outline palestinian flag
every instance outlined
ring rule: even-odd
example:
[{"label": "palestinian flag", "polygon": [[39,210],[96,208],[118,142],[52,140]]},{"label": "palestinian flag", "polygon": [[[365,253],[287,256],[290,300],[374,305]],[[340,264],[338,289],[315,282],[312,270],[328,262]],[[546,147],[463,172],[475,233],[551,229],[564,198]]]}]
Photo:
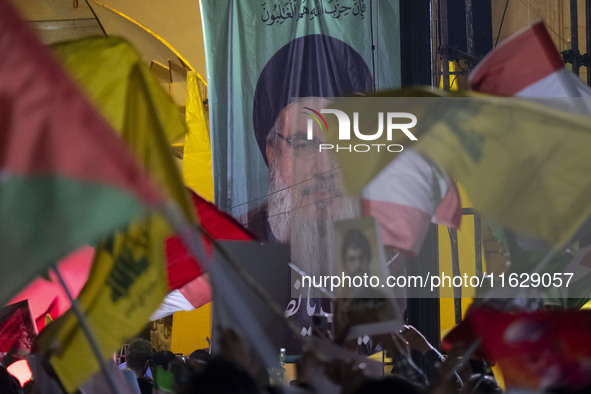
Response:
[{"label": "palestinian flag", "polygon": [[145,173],[139,168],[126,147],[103,119],[91,106],[55,60],[49,50],[43,46],[6,0],[0,0],[0,51],[4,54],[0,60],[0,302],[4,302],[38,274],[81,244],[91,243],[129,222],[131,218],[143,216],[147,208],[160,203],[162,198]]}]

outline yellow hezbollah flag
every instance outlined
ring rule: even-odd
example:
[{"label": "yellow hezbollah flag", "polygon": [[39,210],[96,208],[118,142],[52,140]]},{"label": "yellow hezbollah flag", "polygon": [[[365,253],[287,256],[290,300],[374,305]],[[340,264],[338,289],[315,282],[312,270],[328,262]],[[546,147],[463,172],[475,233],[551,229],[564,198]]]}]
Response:
[{"label": "yellow hezbollah flag", "polygon": [[[114,234],[112,238],[98,245],[89,280],[79,295],[79,303],[86,316],[104,358],[108,359],[121,344],[141,330],[167,293],[167,288],[164,241],[171,231],[162,216],[155,214],[141,220],[132,222],[126,230]],[[119,118],[121,136],[129,145],[136,157],[151,175],[153,180],[180,206],[185,216],[192,218],[192,211],[170,150],[170,142],[184,132],[185,125],[179,112],[138,59],[128,67],[111,69],[111,75],[103,75],[105,85],[126,96],[123,100],[119,97],[112,99],[105,95],[106,100],[122,101],[119,111],[123,112],[123,116],[111,113],[110,120]],[[79,328],[74,314],[69,311],[44,330],[39,340],[40,351],[46,356],[67,391],[72,392],[99,369],[99,364],[93,356],[87,339]],[[70,52],[68,67],[76,68],[79,61],[82,68],[87,67],[90,60],[97,68],[102,68],[95,56],[76,58]],[[86,89],[99,88],[95,74],[89,74],[78,80]],[[100,47],[96,41],[92,41],[94,48]],[[119,89],[118,84],[125,85],[124,89]],[[114,112],[115,106],[108,106]],[[103,40],[108,47],[108,40],[98,39]],[[79,47],[71,50],[84,50]]]},{"label": "yellow hezbollah flag", "polygon": [[[393,132],[390,140],[386,140],[386,133],[371,143],[397,144],[413,148],[432,159],[465,187],[475,209],[485,216],[519,233],[547,240],[557,247],[565,244],[591,213],[589,198],[591,194],[591,156],[587,151],[591,143],[591,120],[588,116],[557,110],[552,107],[566,104],[556,101],[540,104],[525,99],[489,97],[467,93],[460,94],[414,89],[381,93],[384,98],[360,98],[341,104],[337,101],[333,106],[347,113],[358,112],[358,119],[370,119],[358,125],[359,130],[376,130],[376,112],[403,111],[416,115],[416,126],[410,130],[419,141],[411,142],[403,132]],[[390,161],[397,155],[383,149],[379,152],[358,153],[340,149],[337,154],[348,192],[357,192]],[[343,144],[336,132],[328,132],[328,139],[331,144]],[[329,130],[340,130],[332,116],[326,116]],[[369,143],[352,135],[350,144]],[[405,98],[393,101],[392,97]]]},{"label": "yellow hezbollah flag", "polygon": [[[168,226],[161,217],[154,215],[152,217],[132,223],[125,233],[118,233],[109,241],[98,247],[88,281],[78,298],[104,359],[109,359],[116,350],[129,338],[141,330],[167,293],[166,272],[164,262],[164,238],[168,232]],[[72,392],[99,370],[99,365],[82,330],[78,326],[76,317],[69,311],[50,325],[41,334],[39,341],[40,351],[49,354],[49,361],[66,390]]]},{"label": "yellow hezbollah flag", "polygon": [[212,164],[210,140],[203,108],[203,104],[199,89],[197,75],[195,71],[189,71],[187,77],[186,120],[189,130],[185,137],[183,157],[183,177],[185,184],[198,194],[208,200],[213,202],[213,185]]}]

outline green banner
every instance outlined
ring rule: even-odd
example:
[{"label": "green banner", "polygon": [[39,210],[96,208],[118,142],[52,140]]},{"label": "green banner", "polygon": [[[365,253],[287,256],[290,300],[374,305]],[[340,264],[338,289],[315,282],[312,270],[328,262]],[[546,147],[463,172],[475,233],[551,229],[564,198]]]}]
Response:
[{"label": "green banner", "polygon": [[217,205],[237,217],[265,203],[269,190],[267,161],[265,151],[265,137],[282,108],[287,105],[292,97],[317,96],[331,97],[398,87],[400,82],[399,1],[341,0],[275,0],[261,1],[201,0],[207,62],[215,195]]}]

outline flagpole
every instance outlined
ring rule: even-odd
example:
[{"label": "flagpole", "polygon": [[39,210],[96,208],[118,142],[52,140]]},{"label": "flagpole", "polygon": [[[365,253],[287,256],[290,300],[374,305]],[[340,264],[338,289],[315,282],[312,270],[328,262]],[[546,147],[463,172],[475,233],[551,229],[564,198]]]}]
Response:
[{"label": "flagpole", "polygon": [[[442,49],[441,56],[442,63],[442,67],[443,89],[449,92],[450,88],[450,83],[448,46],[449,40],[448,34],[449,30],[448,19],[448,13],[447,0],[440,0],[438,4],[439,23],[440,33],[440,38],[441,42],[439,44]],[[437,81],[437,86],[441,83]]]},{"label": "flagpole", "polygon": [[591,52],[591,0],[585,0],[585,14],[586,46],[586,55],[587,59],[586,61],[587,81],[587,85],[591,87],[591,66],[590,62]]},{"label": "flagpole", "polygon": [[[459,261],[459,254],[458,245],[457,230],[454,228],[448,227],[448,231],[450,239],[451,250],[452,258],[452,272],[454,277],[461,276]],[[462,287],[454,287],[454,311],[455,323],[457,324],[461,323],[462,319]]]},{"label": "flagpole", "polygon": [[108,384],[113,393],[118,394],[124,394],[119,389],[112,374],[104,360],[101,354],[100,348],[93,335],[90,326],[77,301],[72,295],[58,269],[57,266],[52,268],[71,303],[71,306],[85,335],[105,377]]},{"label": "flagpole", "polygon": [[579,44],[578,37],[578,5],[577,0],[570,0],[570,11],[571,33],[571,40],[572,62],[572,72],[579,77],[580,60],[579,58],[580,54],[578,44]]}]

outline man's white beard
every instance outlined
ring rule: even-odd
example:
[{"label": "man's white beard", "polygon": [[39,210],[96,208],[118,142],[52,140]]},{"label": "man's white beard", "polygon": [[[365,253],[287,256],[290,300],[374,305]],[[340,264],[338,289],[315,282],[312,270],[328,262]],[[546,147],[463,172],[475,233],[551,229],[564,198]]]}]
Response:
[{"label": "man's white beard", "polygon": [[[278,241],[287,243],[291,240],[291,252],[292,262],[309,275],[327,275],[333,273],[334,225],[334,221],[358,217],[360,209],[359,198],[343,196],[333,180],[324,180],[314,179],[308,182],[292,187],[287,187],[281,178],[279,172],[274,167],[270,174],[270,193],[268,201],[268,221],[274,236]],[[315,209],[301,207],[299,202],[305,192],[320,184],[331,190],[330,203],[321,208],[322,203],[318,204]],[[296,197],[292,198],[292,192]]]},{"label": "man's white beard", "polygon": [[290,189],[286,187],[277,166],[270,166],[270,181],[268,203],[268,221],[273,235],[278,242],[289,243],[291,231],[290,225],[291,197]]}]

